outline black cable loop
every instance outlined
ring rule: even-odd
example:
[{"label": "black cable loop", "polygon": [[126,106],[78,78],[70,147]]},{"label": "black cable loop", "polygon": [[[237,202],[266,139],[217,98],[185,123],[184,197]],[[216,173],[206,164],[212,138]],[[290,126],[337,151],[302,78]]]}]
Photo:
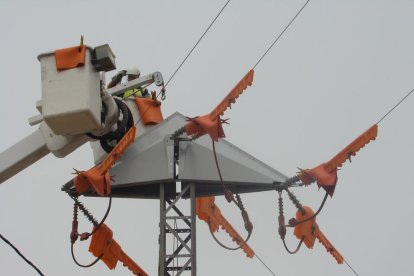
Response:
[{"label": "black cable loop", "polygon": [[216,166],[219,176],[220,181],[222,185],[223,189],[225,193],[228,191],[232,193],[232,200],[240,210],[243,210],[239,203],[236,201],[232,192],[227,186],[224,182],[222,176],[221,170],[219,164],[218,165],[218,160],[215,146],[215,142],[212,138],[212,145],[215,162]]},{"label": "black cable loop", "polygon": [[223,177],[221,173],[220,167],[218,163],[217,155],[216,151],[216,147],[215,143],[213,139],[211,139],[211,141],[213,145],[214,160],[216,163],[217,171],[219,175],[221,185],[223,186],[224,192],[230,191],[232,194],[233,195],[232,200],[240,210],[241,211],[243,212],[244,210],[246,213],[245,207],[244,209],[243,203],[239,194],[237,192],[236,195],[237,200],[235,199],[232,191],[228,188],[227,187],[223,180]]},{"label": "black cable loop", "polygon": [[214,156],[217,169],[220,181],[222,184],[224,189],[227,190],[227,188],[224,182],[223,181],[223,180],[220,168],[218,162],[216,151],[215,144],[215,142],[212,138],[211,141],[212,139],[212,144]]},{"label": "black cable loop", "polygon": [[105,221],[107,217],[108,216],[111,209],[112,200],[112,196],[110,194],[109,199],[109,201],[107,210],[104,216],[101,221],[93,230],[90,234],[91,235],[93,235],[102,225]]},{"label": "black cable loop", "polygon": [[[99,229],[106,219],[110,211],[111,207],[112,200],[112,196],[109,197],[109,202],[107,210],[102,220],[98,224],[96,221],[93,217],[83,205],[82,203],[77,200],[77,196],[75,196],[71,198],[73,198],[75,202],[75,206],[77,206],[91,223],[95,226],[92,232],[88,233],[88,237],[92,235]],[[87,265],[80,264],[77,260],[74,253],[74,243],[71,243],[71,253],[73,261],[79,266],[85,268],[91,267],[92,266],[96,264],[103,256],[103,254],[102,254],[98,257],[91,263]],[[76,218],[77,216],[77,211],[76,213]],[[78,236],[82,236],[80,235],[78,234]]]},{"label": "black cable loop", "polygon": [[[246,239],[244,239],[242,243],[237,247],[233,248],[227,246],[220,242],[214,234],[210,226],[210,222],[208,222],[210,232],[214,240],[222,247],[228,250],[237,250],[244,246],[248,241],[251,237],[252,231],[247,231],[248,235]],[[215,146],[215,142],[212,138],[212,144],[214,156],[215,161],[220,180],[221,183],[225,192],[228,191],[232,192],[226,186],[223,180],[220,168],[218,162],[218,160]],[[232,196],[232,200],[240,210],[246,212],[242,203],[240,196],[236,194],[237,201],[234,196]]]},{"label": "black cable loop", "polygon": [[229,247],[225,245],[221,242],[218,240],[213,231],[210,225],[210,221],[208,221],[208,224],[210,232],[214,240],[222,247],[228,250],[232,250],[233,251],[238,250],[244,246],[245,245],[246,245],[251,236],[251,233],[253,232],[248,232],[248,235],[245,240],[243,240],[241,244],[237,247]]},{"label": "black cable loop", "polygon": [[[219,177],[220,181],[220,182],[222,185],[223,189],[226,195],[227,190],[228,191],[232,193],[232,196],[233,194],[231,190],[230,190],[224,182],[223,179],[220,167],[218,163],[218,160],[215,146],[215,142],[212,138],[212,145],[215,162]],[[240,208],[239,204],[238,203],[234,198],[234,196],[233,195],[232,197],[232,201]]]},{"label": "black cable loop", "polygon": [[296,254],[299,250],[304,240],[304,237],[302,237],[302,238],[298,244],[296,249],[293,251],[292,251],[288,248],[286,244],[285,239],[282,239],[284,246],[286,250],[289,254]]},{"label": "black cable loop", "polygon": [[102,254],[98,257],[91,263],[87,265],[80,264],[77,260],[74,254],[74,245],[75,244],[71,243],[71,253],[73,261],[79,266],[85,268],[91,267],[97,263],[103,256],[103,254]]},{"label": "black cable loop", "polygon": [[117,124],[117,128],[115,131],[111,131],[99,137],[99,140],[102,147],[107,153],[111,152],[115,146],[110,145],[109,143],[115,140],[117,144],[129,129],[129,124],[127,123],[131,120],[130,116],[132,116],[131,112],[126,104],[121,100],[117,98],[114,98],[115,101],[118,107],[122,114],[122,120],[118,120]]}]

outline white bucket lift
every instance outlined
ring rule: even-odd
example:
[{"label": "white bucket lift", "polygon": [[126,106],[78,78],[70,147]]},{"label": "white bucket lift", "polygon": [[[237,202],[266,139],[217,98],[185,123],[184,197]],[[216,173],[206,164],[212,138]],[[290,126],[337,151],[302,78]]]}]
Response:
[{"label": "white bucket lift", "polygon": [[92,49],[87,46],[86,51],[85,63],[83,66],[59,71],[56,67],[56,60],[54,52],[45,53],[38,56],[41,66],[41,78],[42,92],[41,111],[43,119],[56,135],[74,135],[97,130],[101,124],[101,108],[100,83],[100,74],[94,67],[92,63]]}]

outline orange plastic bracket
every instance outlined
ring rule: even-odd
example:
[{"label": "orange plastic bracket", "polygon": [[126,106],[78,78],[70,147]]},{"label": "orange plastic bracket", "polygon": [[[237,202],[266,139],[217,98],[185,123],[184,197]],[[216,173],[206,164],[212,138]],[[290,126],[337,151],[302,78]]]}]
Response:
[{"label": "orange plastic bracket", "polygon": [[[335,259],[338,264],[342,264],[344,260],[342,256],[330,242],[322,232],[319,228],[318,224],[316,222],[316,218],[313,218],[308,221],[300,223],[295,226],[294,234],[298,239],[302,239],[307,248],[312,249],[314,245],[315,240],[317,239]],[[297,211],[296,216],[297,221],[302,221],[308,219],[314,215],[313,211],[310,207],[304,206],[305,213],[304,214],[299,210]]]},{"label": "orange plastic bracket", "polygon": [[86,46],[82,44],[81,46],[77,46],[68,48],[55,50],[55,55],[56,67],[58,71],[75,68],[81,66],[83,66],[85,63],[86,50]]},{"label": "orange plastic bracket", "polygon": [[216,198],[212,197],[202,197],[196,199],[196,213],[200,220],[204,220],[209,226],[212,232],[215,232],[219,230],[219,226],[229,234],[232,239],[245,252],[247,257],[252,258],[255,254],[251,247],[247,244],[241,236],[232,226],[225,218],[221,213],[221,211],[214,202]]},{"label": "orange plastic bracket", "polygon": [[210,119],[213,120],[218,117],[223,115],[227,108],[231,107],[231,104],[235,103],[236,100],[243,91],[248,88],[247,87],[252,85],[254,74],[254,70],[252,69],[241,79],[229,93],[218,105],[209,115]]},{"label": "orange plastic bracket", "polygon": [[101,259],[111,270],[115,268],[118,261],[122,262],[124,266],[125,266],[136,275],[143,276],[149,275],[126,254],[122,251],[121,247],[113,238],[113,232],[109,227],[104,224],[102,224],[95,232],[92,236],[91,243],[90,241],[89,251],[96,257],[101,257]]},{"label": "orange plastic bracket", "polygon": [[98,195],[103,196],[109,195],[111,193],[110,176],[108,171],[102,175],[99,171],[98,167],[94,167],[89,170],[78,173],[74,180],[74,184],[78,194],[84,193],[90,190],[94,190]]},{"label": "orange plastic bracket", "polygon": [[109,171],[113,165],[122,155],[128,146],[134,142],[136,134],[136,128],[137,127],[133,126],[128,131],[113,149],[108,155],[104,161],[99,165],[99,170],[100,174],[103,174]]},{"label": "orange plastic bracket", "polygon": [[142,121],[144,125],[152,125],[157,124],[163,121],[163,117],[160,106],[161,106],[161,102],[157,100],[155,100],[151,98],[147,98],[135,97],[135,101],[138,107]]},{"label": "orange plastic bracket", "polygon": [[210,228],[213,232],[218,231],[220,223],[220,221],[216,218],[221,216],[221,212],[214,202],[216,197],[212,196],[210,197],[202,197],[196,198],[196,214],[200,220],[204,220],[207,224],[208,223]]},{"label": "orange plastic bracket", "polygon": [[109,171],[113,165],[122,155],[125,151],[128,146],[134,141],[136,133],[136,128],[135,126],[129,129],[129,130],[123,137],[100,165],[94,167],[87,171],[77,172],[78,174],[74,179],[74,185],[76,189],[77,193],[81,194],[89,191],[94,190],[98,195],[103,196],[109,195],[111,192],[111,187],[110,182],[111,178],[109,174]]},{"label": "orange plastic bracket", "polygon": [[222,126],[222,121],[220,118],[224,113],[236,100],[243,92],[247,87],[252,85],[254,73],[254,70],[252,69],[244,76],[228,94],[209,114],[202,116],[196,118],[191,120],[186,124],[185,128],[187,135],[196,135],[201,136],[207,133],[210,135],[213,140],[218,141],[218,138],[222,138],[225,137],[224,132]]},{"label": "orange plastic bracket", "polygon": [[352,156],[355,156],[358,151],[371,141],[375,140],[377,136],[378,132],[378,126],[376,123],[363,133],[351,143],[335,156],[325,164],[326,170],[330,172],[342,166],[344,162]]},{"label": "orange plastic bracket", "polygon": [[215,141],[218,141],[218,138],[222,138],[225,137],[224,131],[222,127],[222,124],[220,118],[213,119],[215,120],[210,119],[209,115],[203,115],[205,116],[198,117],[190,120],[190,122],[186,124],[185,128],[187,135],[192,135],[197,134],[195,135],[201,136],[207,133],[209,134],[211,138]]},{"label": "orange plastic bracket", "polygon": [[371,141],[375,140],[377,136],[378,132],[378,126],[376,123],[363,133],[351,143],[340,152],[327,162],[320,165],[312,169],[302,170],[298,175],[301,181],[306,185],[316,181],[320,187],[321,187],[332,197],[336,186],[337,180],[337,169],[342,166],[344,162],[352,156],[355,156],[358,151]]},{"label": "orange plastic bracket", "polygon": [[[295,226],[294,233],[295,236],[299,239],[304,239],[304,244],[308,247],[306,248],[312,249],[315,241],[316,237],[317,236],[313,235],[313,231],[315,223],[316,218],[314,218],[310,220],[299,224]],[[302,214],[300,210],[297,211],[296,216],[296,220],[298,221],[302,221],[309,218],[314,215],[314,213],[310,207],[304,206],[305,212],[305,214]]]},{"label": "orange plastic bracket", "polygon": [[303,169],[299,175],[299,179],[306,185],[307,185],[315,181],[316,181],[319,187],[321,187],[332,197],[336,186],[337,180],[337,172],[336,170],[329,172],[327,170],[325,164],[322,164],[312,169],[304,170]]}]

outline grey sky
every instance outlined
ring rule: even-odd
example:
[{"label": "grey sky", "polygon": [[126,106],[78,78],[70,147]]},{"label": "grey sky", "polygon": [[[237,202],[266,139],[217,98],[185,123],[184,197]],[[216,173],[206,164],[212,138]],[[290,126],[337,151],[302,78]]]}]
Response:
[{"label": "grey sky", "polygon": [[[224,130],[228,140],[286,175],[292,176],[299,168],[311,168],[329,159],[375,122],[413,88],[414,50],[414,2],[406,0],[343,1],[311,0],[308,6],[256,69],[254,82],[225,116],[232,118]],[[136,64],[144,74],[160,70],[167,80],[226,1],[20,1],[0,0],[0,94],[1,126],[0,151],[4,150],[35,130],[27,124],[27,118],[37,114],[35,103],[41,96],[38,54],[78,44],[81,33],[85,36],[85,43],[92,46],[108,43],[116,54],[118,70]],[[414,275],[411,235],[414,231],[412,197],[414,190],[411,175],[414,160],[413,97],[410,97],[379,125],[379,138],[361,150],[355,158],[341,169],[334,197],[328,201],[317,221],[321,229],[335,246],[361,275]],[[305,1],[240,1],[231,2],[213,27],[168,87],[167,99],[163,104],[163,112],[166,117],[176,111],[188,116],[202,115],[210,111],[256,62]],[[64,159],[48,156],[0,186],[0,232],[12,242],[47,275],[128,275],[128,271],[119,264],[115,271],[109,271],[102,262],[90,269],[78,268],[71,260],[69,238],[72,216],[72,201],[59,189],[71,176],[72,168],[87,169],[92,166],[92,154],[88,144]],[[285,251],[277,233],[277,194],[268,192],[242,196],[255,228],[250,245],[277,275],[353,275],[346,265],[338,265],[318,242],[312,251],[304,248],[293,257]],[[158,258],[158,200],[114,200],[112,211],[107,221],[124,250],[151,275],[156,275]],[[199,220],[197,232],[198,275],[270,275],[257,259],[247,259],[242,252],[229,252],[219,247],[211,237],[206,224]],[[23,262],[6,244],[0,242],[0,275],[35,275],[34,270]],[[294,190],[302,202],[317,209],[324,194],[314,186]],[[225,215],[243,232],[238,210],[219,198],[217,203]],[[84,199],[98,218],[104,213],[108,201],[100,199]],[[79,260],[85,264],[92,259],[85,244],[75,247]],[[288,219],[295,214],[290,202],[285,202]],[[298,242],[289,231],[287,242],[292,247]],[[84,221],[79,228],[88,232],[91,226]],[[224,241],[230,243],[224,234],[220,236]]]}]

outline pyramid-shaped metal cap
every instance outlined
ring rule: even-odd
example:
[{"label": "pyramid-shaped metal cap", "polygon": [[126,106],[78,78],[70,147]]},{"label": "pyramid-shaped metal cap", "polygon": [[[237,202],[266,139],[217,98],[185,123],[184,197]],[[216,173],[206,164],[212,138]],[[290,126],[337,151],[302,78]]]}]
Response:
[{"label": "pyramid-shaped metal cap", "polygon": [[[113,197],[142,198],[159,198],[159,185],[164,183],[167,195],[174,196],[176,191],[176,183],[181,182],[183,186],[192,183],[196,183],[196,196],[223,195],[223,184],[234,192],[242,193],[272,190],[275,182],[284,182],[286,176],[233,145],[224,139],[220,139],[215,145],[218,164],[222,175],[223,183],[221,182],[215,160],[212,142],[208,134],[193,141],[180,141],[175,146],[171,136],[174,132],[186,124],[186,117],[176,112],[161,123],[146,130],[141,136],[139,133],[141,129],[137,129],[137,137],[135,141],[117,162],[110,172],[114,179],[111,183]],[[174,152],[178,160],[178,165],[174,164]]]}]

